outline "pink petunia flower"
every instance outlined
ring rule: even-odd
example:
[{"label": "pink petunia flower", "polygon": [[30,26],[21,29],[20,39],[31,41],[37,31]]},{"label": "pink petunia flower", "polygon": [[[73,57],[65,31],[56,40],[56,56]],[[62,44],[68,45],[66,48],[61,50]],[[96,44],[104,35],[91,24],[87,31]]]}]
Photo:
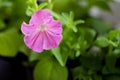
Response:
[{"label": "pink petunia flower", "polygon": [[61,36],[62,30],[62,26],[60,22],[61,21],[54,20],[49,10],[39,10],[33,14],[30,20],[29,24],[27,24],[24,22],[22,23],[21,28],[22,33],[25,35],[24,40],[25,44],[31,49],[36,52],[42,52],[44,50],[49,50],[49,49],[57,47],[59,45],[62,38],[62,34]]}]

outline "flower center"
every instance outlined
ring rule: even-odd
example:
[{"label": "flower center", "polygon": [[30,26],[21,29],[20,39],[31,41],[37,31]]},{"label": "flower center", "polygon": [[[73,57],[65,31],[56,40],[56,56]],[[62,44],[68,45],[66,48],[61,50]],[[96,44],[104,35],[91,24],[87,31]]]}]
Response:
[{"label": "flower center", "polygon": [[46,30],[46,26],[42,24],[42,25],[39,26],[40,31],[45,31]]}]

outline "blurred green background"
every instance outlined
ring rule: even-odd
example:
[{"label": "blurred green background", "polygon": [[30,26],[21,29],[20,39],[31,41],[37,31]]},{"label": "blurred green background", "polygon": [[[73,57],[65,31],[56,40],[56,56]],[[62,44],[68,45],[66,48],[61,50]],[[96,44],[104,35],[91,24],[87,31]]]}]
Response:
[{"label": "blurred green background", "polygon": [[[56,80],[120,80],[120,30],[118,29],[115,30],[114,23],[110,22],[109,18],[106,19],[107,14],[105,16],[105,18],[103,13],[108,13],[110,14],[114,13],[110,6],[111,3],[115,3],[115,0],[59,0],[52,0],[49,2],[50,0],[0,0],[0,80]],[[60,20],[63,26],[63,31],[62,36],[63,34],[63,39],[59,47],[48,51],[45,51],[39,54],[39,53],[34,52],[27,48],[23,41],[24,36],[21,32],[20,27],[21,29],[21,23],[24,21],[28,23],[32,12],[31,10],[36,10],[36,4],[38,7],[37,9],[50,9],[54,18]],[[7,66],[7,68],[4,67]],[[5,77],[8,76],[10,77]]]}]

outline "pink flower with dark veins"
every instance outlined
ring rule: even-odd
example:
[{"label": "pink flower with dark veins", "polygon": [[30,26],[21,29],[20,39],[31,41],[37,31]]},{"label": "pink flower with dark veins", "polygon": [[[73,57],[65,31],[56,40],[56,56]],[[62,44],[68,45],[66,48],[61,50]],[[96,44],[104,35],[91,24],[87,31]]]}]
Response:
[{"label": "pink flower with dark veins", "polygon": [[31,49],[36,52],[42,52],[44,50],[48,50],[52,48],[56,48],[60,43],[60,42],[62,39],[62,26],[60,21],[54,20],[49,10],[39,10],[33,14],[30,20],[29,24],[27,24],[24,22],[22,23],[21,28],[22,33],[25,35],[24,40],[25,44]]}]

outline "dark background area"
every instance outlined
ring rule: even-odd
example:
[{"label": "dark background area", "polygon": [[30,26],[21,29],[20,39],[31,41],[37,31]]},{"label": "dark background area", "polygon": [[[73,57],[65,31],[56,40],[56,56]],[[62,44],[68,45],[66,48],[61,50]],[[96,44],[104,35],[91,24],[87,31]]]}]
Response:
[{"label": "dark background area", "polygon": [[33,69],[31,67],[27,67],[23,66],[22,62],[26,61],[27,60],[27,56],[24,55],[20,53],[18,53],[18,55],[14,58],[4,57],[0,56],[0,80],[33,80]]}]

